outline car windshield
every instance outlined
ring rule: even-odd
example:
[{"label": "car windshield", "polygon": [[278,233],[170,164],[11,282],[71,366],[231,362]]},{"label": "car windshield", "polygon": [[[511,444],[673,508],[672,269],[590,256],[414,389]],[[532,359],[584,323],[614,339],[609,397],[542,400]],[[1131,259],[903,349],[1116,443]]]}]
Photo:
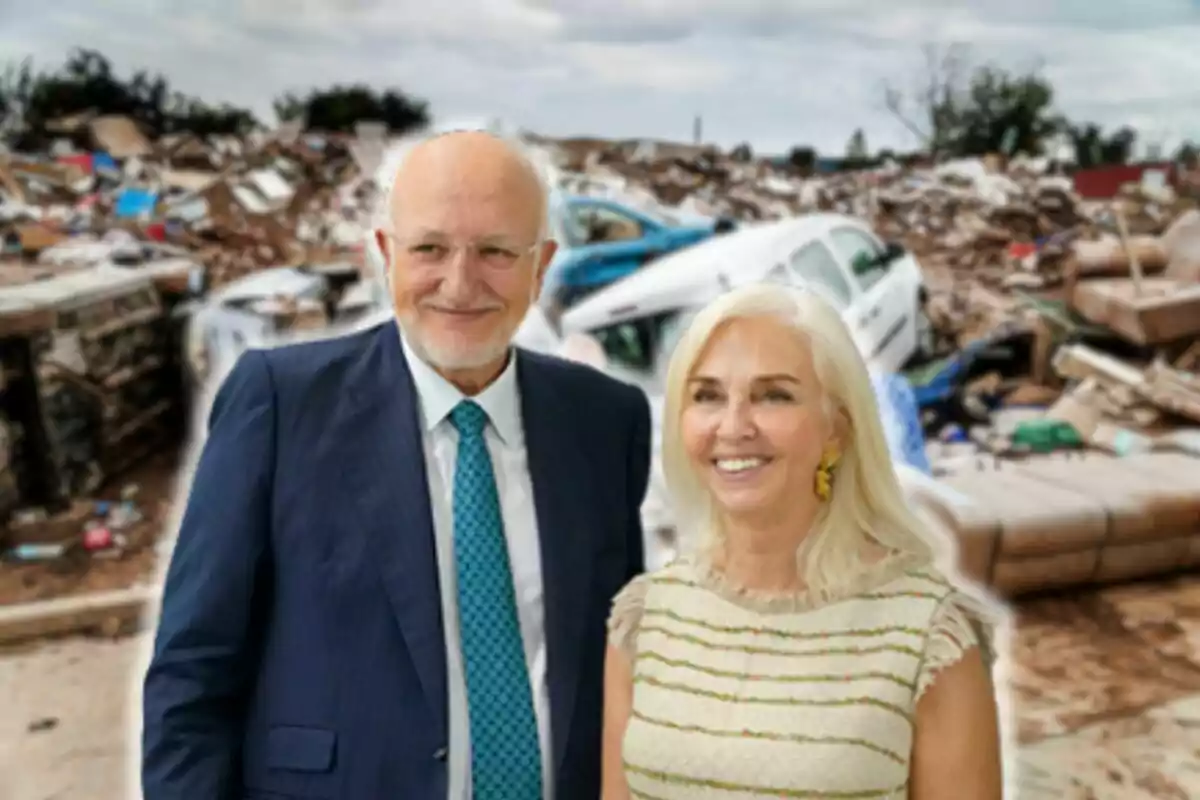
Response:
[{"label": "car windshield", "polygon": [[684,224],[682,218],[672,211],[666,208],[655,206],[639,204],[631,207],[644,216],[666,227],[678,227]]},{"label": "car windshield", "polygon": [[555,233],[567,248],[582,247],[596,242],[587,220],[597,217],[606,218],[628,219],[639,227],[637,215],[665,227],[671,228],[683,226],[685,222],[683,218],[669,209],[641,203],[618,204],[614,207],[603,203],[585,200],[569,201],[560,200],[554,204],[554,214],[557,224]]},{"label": "car windshield", "polygon": [[610,363],[643,376],[653,373],[666,344],[672,346],[678,337],[672,335],[674,321],[679,315],[679,311],[669,310],[648,316],[630,319],[592,331],[592,335],[599,341]]}]

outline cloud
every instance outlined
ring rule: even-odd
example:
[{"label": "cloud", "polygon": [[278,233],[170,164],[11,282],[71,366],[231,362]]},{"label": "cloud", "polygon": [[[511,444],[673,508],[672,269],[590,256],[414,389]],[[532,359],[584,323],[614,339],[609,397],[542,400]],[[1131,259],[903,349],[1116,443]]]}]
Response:
[{"label": "cloud", "polygon": [[98,11],[89,0],[65,0],[30,6],[0,0],[0,53],[33,56],[45,67],[60,63],[70,46],[86,43],[109,56],[119,71],[147,68],[165,73],[177,89],[204,97],[246,105],[269,117],[271,99],[283,91],[356,81],[397,87],[430,101],[434,113],[451,117],[494,115],[551,135],[587,134],[688,139],[695,114],[703,115],[705,137],[727,146],[746,140],[759,149],[778,150],[808,142],[827,152],[840,152],[854,129],[862,126],[872,147],[912,145],[903,128],[882,108],[883,81],[910,86],[919,75],[923,42],[966,43],[974,60],[1018,69],[1038,65],[1053,82],[1063,112],[1110,126],[1134,123],[1156,138],[1200,137],[1200,61],[1200,9],[1194,0],[923,0],[456,0],[436,3],[390,0],[110,0]]},{"label": "cloud", "polygon": [[699,92],[726,86],[732,70],[725,61],[699,54],[644,47],[633,44],[580,43],[571,49],[569,59],[586,78],[605,86],[665,92]]}]

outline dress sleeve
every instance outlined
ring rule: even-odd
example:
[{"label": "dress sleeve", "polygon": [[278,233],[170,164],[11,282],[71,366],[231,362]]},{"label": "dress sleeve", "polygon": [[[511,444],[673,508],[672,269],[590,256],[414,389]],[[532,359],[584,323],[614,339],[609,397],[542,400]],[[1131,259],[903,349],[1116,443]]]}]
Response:
[{"label": "dress sleeve", "polygon": [[608,622],[608,641],[624,653],[632,660],[636,654],[636,644],[637,634],[643,613],[645,600],[649,584],[649,577],[643,574],[634,578],[620,591],[614,599]]},{"label": "dress sleeve", "polygon": [[958,662],[972,649],[978,648],[990,674],[996,662],[996,634],[1000,620],[998,614],[980,601],[960,591],[952,591],[939,605],[933,615],[920,669],[918,673],[915,700],[919,700],[934,683],[940,671]]}]

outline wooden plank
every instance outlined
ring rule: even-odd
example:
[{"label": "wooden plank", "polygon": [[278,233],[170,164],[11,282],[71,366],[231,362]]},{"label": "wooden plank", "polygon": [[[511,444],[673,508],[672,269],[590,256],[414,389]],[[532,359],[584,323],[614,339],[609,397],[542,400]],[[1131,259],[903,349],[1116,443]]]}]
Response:
[{"label": "wooden plank", "polygon": [[1129,279],[1101,279],[1081,281],[1076,285],[1070,302],[1081,316],[1094,323],[1106,326],[1131,342],[1143,345],[1163,345],[1200,334],[1200,285],[1189,285],[1165,278],[1144,278],[1140,292]]}]

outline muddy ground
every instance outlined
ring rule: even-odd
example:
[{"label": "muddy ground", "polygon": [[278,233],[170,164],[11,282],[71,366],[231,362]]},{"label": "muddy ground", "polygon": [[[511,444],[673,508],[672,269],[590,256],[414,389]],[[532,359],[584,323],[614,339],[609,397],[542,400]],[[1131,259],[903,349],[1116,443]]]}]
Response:
[{"label": "muddy ground", "polygon": [[160,560],[156,547],[159,535],[172,513],[180,454],[172,449],[139,466],[117,483],[99,493],[95,500],[116,500],[126,486],[137,487],[135,502],[144,519],[126,532],[126,546],[116,559],[96,559],[80,549],[53,561],[26,563],[7,561],[0,563],[0,606],[124,588],[156,578]]},{"label": "muddy ground", "polygon": [[1018,630],[1014,643],[1012,682],[1021,742],[1023,789],[1019,797],[1093,800],[1186,800],[1200,797],[1200,576],[1111,588],[1067,597],[1022,603],[1018,610]]}]

